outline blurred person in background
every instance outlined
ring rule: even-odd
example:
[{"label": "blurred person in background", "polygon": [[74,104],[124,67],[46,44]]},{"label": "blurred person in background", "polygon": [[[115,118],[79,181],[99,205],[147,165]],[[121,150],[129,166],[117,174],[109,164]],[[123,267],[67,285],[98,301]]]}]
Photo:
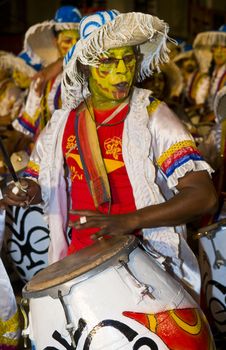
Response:
[{"label": "blurred person in background", "polygon": [[78,27],[81,19],[81,15],[78,9],[72,6],[63,6],[57,10],[53,20],[43,22],[30,27],[26,34],[25,39],[27,49],[31,49],[33,53],[40,57],[51,73],[51,78],[45,82],[45,85],[42,92],[40,89],[37,93],[37,80],[42,78],[42,70],[36,77],[34,83],[31,87],[25,106],[22,112],[13,124],[14,128],[29,136],[35,141],[40,132],[46,125],[55,110],[61,108],[61,71],[62,61],[65,55],[68,51],[77,41],[79,37]]}]

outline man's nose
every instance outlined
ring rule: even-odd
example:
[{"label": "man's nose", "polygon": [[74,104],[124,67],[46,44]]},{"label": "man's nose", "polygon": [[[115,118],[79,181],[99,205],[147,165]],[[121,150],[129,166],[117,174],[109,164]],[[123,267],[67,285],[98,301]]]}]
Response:
[{"label": "man's nose", "polygon": [[116,68],[118,73],[125,73],[127,70],[127,68],[125,64],[123,59],[118,59],[117,65]]}]

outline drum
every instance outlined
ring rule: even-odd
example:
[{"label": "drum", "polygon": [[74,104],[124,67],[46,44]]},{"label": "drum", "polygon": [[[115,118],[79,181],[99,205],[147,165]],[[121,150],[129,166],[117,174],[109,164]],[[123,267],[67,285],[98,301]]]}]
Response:
[{"label": "drum", "polygon": [[46,223],[44,222],[42,209],[38,206],[31,206],[25,209],[20,207],[8,207],[6,215],[6,224],[4,246],[6,253],[9,258],[10,262],[22,281],[26,283],[28,281],[38,272],[47,266],[49,241],[49,231]]},{"label": "drum", "polygon": [[[32,205],[27,208],[15,207],[8,207],[6,214],[6,223],[4,243],[4,248],[9,259],[9,262],[12,263],[13,268],[21,280],[26,283],[38,272],[48,266],[48,251],[50,239],[48,227],[43,217],[43,211],[41,207],[36,205]],[[70,227],[67,231],[67,241],[70,242],[70,234],[71,230]]]},{"label": "drum", "polygon": [[23,296],[29,300],[29,326],[23,332],[24,336],[28,335],[32,344],[32,349],[41,350],[53,349],[58,350],[68,349],[87,350],[123,349],[182,350],[186,343],[186,349],[193,350],[211,350],[215,349],[211,333],[207,322],[203,314],[191,296],[146,252],[138,245],[138,241],[132,236],[123,236],[100,240],[94,244],[51,265],[40,272],[29,281],[23,289]]},{"label": "drum", "polygon": [[210,315],[210,319],[215,327],[221,334],[222,336],[226,338],[226,219],[222,219],[216,223],[203,228],[198,232],[199,244],[199,258],[202,282],[202,293],[204,298],[204,302]]}]

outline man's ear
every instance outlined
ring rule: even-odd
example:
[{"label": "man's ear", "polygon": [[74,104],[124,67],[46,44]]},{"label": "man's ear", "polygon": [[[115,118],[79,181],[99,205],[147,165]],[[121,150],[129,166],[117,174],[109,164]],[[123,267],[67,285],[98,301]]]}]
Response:
[{"label": "man's ear", "polygon": [[87,79],[89,78],[90,74],[90,66],[86,65],[83,65],[79,60],[77,63],[77,67],[78,71],[82,73],[83,76]]},{"label": "man's ear", "polygon": [[58,47],[57,36],[53,36],[52,39],[52,43],[55,48],[56,46],[59,51],[59,48]]},{"label": "man's ear", "polygon": [[53,29],[52,32],[52,41],[53,45],[58,47],[58,42],[57,44],[58,38],[58,32]]},{"label": "man's ear", "polygon": [[138,53],[136,53],[136,67],[134,77],[134,83],[138,82],[139,80],[140,82],[139,76],[141,67],[142,57],[142,53],[141,55],[138,51]]}]

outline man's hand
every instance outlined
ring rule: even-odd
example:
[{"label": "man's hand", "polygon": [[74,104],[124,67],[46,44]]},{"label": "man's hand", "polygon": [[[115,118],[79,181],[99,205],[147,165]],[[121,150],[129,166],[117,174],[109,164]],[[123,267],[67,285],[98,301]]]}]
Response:
[{"label": "man's hand", "polygon": [[39,184],[32,180],[30,179],[22,178],[21,177],[19,186],[18,186],[13,182],[8,185],[3,191],[3,198],[1,201],[1,208],[4,209],[8,205],[24,207],[30,206],[28,205],[32,204],[37,204],[41,202],[42,201],[41,194],[41,189],[39,185]]},{"label": "man's hand", "polygon": [[118,235],[132,234],[136,228],[136,221],[134,213],[117,215],[106,215],[96,211],[82,210],[77,211],[71,210],[70,213],[74,215],[79,215],[81,219],[75,222],[70,221],[69,224],[70,227],[74,227],[79,230],[81,229],[94,228],[98,228],[101,230],[95,234],[90,238],[97,239],[106,235],[113,236],[115,235],[120,236]]},{"label": "man's hand", "polygon": [[185,224],[202,216],[202,215],[214,213],[217,208],[217,195],[207,171],[197,171],[195,172],[191,172],[179,179],[177,187],[178,192],[174,197],[167,201],[159,204],[152,205],[139,209],[132,213],[115,215],[104,215],[99,212],[89,211],[71,211],[71,214],[78,215],[80,216],[80,220],[75,222],[70,222],[70,226],[77,229],[98,228],[101,230],[93,236],[96,238],[106,235],[121,235],[133,233],[135,230],[165,226],[175,226]]},{"label": "man's hand", "polygon": [[56,77],[62,70],[63,64],[63,59],[61,58],[60,57],[57,61],[44,68],[33,76],[32,80],[34,81],[34,89],[36,93],[39,97],[42,95],[47,82],[52,79]]},{"label": "man's hand", "polygon": [[0,202],[0,210],[5,210],[7,205],[5,203],[3,199],[1,199]]}]

